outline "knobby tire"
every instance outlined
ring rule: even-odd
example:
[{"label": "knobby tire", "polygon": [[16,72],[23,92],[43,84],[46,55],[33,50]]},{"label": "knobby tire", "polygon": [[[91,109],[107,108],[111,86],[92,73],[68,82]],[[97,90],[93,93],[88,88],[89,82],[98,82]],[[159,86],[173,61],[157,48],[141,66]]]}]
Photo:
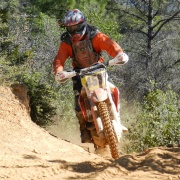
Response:
[{"label": "knobby tire", "polygon": [[119,158],[118,145],[117,139],[116,136],[112,122],[110,118],[110,113],[109,115],[108,107],[106,102],[100,102],[98,106],[99,113],[102,120],[103,125],[104,129],[105,136],[110,148],[111,154],[114,159],[118,159]]}]

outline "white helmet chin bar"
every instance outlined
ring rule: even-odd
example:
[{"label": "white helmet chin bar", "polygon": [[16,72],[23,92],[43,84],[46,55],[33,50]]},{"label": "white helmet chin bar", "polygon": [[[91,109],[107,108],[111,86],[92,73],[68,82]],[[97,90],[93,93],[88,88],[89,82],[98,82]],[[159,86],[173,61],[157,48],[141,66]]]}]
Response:
[{"label": "white helmet chin bar", "polygon": [[86,32],[87,27],[85,23],[83,30],[80,32],[75,32],[75,34],[70,34],[69,32],[69,34],[72,38],[74,41],[78,41],[82,39],[82,38]]}]

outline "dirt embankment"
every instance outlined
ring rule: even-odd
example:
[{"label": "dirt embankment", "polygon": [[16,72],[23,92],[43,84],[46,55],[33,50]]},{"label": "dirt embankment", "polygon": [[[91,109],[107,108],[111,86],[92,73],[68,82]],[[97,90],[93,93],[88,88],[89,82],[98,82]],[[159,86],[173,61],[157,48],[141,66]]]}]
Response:
[{"label": "dirt embankment", "polygon": [[149,149],[140,154],[128,154],[121,156],[117,161],[109,158],[104,158],[92,153],[88,152],[79,146],[62,140],[50,135],[49,133],[32,122],[29,115],[29,111],[28,100],[24,86],[15,86],[12,88],[4,87],[0,87],[0,168],[0,179],[25,180],[41,180],[82,179],[94,179],[101,180],[105,179],[132,180],[180,180],[180,148],[160,148],[160,147]]}]

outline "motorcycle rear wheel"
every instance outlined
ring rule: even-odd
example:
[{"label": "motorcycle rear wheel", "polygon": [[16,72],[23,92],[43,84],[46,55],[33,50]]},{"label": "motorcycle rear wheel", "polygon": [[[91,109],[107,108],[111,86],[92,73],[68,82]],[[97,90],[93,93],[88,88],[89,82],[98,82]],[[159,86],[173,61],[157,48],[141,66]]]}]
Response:
[{"label": "motorcycle rear wheel", "polygon": [[112,158],[117,159],[119,158],[118,145],[118,143],[115,132],[110,116],[108,109],[107,103],[105,102],[100,102],[98,105],[98,109],[100,116],[101,117],[104,129],[104,132],[105,136],[110,148]]}]

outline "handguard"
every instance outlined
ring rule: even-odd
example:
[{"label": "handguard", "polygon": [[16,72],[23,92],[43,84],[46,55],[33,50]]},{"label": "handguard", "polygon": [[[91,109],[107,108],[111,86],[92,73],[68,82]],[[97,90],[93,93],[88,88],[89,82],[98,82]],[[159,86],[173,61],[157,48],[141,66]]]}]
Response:
[{"label": "handguard", "polygon": [[64,83],[69,79],[75,76],[76,76],[76,72],[74,71],[69,72],[65,71],[62,71],[58,72],[55,76],[55,80],[60,83]]},{"label": "handguard", "polygon": [[115,65],[123,65],[127,63],[129,59],[128,55],[126,53],[122,52],[120,53],[118,53],[116,57],[113,59],[109,61],[109,64],[110,66]]}]

